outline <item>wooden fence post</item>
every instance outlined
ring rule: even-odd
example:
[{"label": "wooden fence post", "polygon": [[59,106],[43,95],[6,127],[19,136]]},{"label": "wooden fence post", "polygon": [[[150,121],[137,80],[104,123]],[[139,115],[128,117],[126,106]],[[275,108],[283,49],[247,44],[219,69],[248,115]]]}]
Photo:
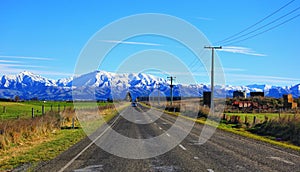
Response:
[{"label": "wooden fence post", "polygon": [[45,115],[45,108],[43,104],[42,107],[42,115]]},{"label": "wooden fence post", "polygon": [[245,122],[243,123],[247,124],[248,122],[248,116],[245,116]]},{"label": "wooden fence post", "polygon": [[223,118],[221,119],[226,120],[226,114],[224,112],[223,117]]},{"label": "wooden fence post", "polygon": [[72,129],[74,129],[75,125],[74,123],[75,121],[73,116],[72,121]]},{"label": "wooden fence post", "polygon": [[34,118],[34,108],[32,108],[32,118]]},{"label": "wooden fence post", "polygon": [[6,106],[3,106],[3,113],[6,113]]},{"label": "wooden fence post", "polygon": [[66,105],[64,105],[64,110],[62,111],[65,111],[66,107]]},{"label": "wooden fence post", "polygon": [[256,116],[254,116],[253,119],[253,123],[255,126],[256,122]]}]

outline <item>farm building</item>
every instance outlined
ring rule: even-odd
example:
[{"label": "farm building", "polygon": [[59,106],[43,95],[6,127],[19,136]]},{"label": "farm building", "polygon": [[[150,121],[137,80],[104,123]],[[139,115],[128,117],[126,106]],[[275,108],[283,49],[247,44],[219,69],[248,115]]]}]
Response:
[{"label": "farm building", "polygon": [[234,91],[233,94],[233,98],[247,98],[246,91],[242,91],[236,90],[238,91]]},{"label": "farm building", "polygon": [[283,95],[284,103],[284,108],[288,109],[292,109],[297,108],[297,104],[298,103],[294,102],[293,96],[292,98],[292,94],[285,94]]},{"label": "farm building", "polygon": [[250,92],[250,96],[253,97],[264,97],[264,92]]}]

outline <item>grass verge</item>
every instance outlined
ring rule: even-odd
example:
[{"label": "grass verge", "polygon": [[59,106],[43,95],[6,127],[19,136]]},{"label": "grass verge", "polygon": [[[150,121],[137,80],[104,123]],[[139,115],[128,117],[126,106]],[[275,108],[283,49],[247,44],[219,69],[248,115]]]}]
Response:
[{"label": "grass verge", "polygon": [[10,149],[6,151],[2,151],[0,157],[2,162],[0,166],[0,170],[2,171],[14,169],[22,164],[26,164],[30,166],[34,166],[36,164],[41,161],[46,161],[54,158],[61,153],[85,137],[85,134],[82,129],[74,129],[70,130],[61,130],[46,137],[38,139],[31,143],[27,143],[27,144],[21,147],[20,146]]},{"label": "grass verge", "polygon": [[231,127],[233,126],[222,123],[218,123],[214,121],[210,120],[198,119],[197,120],[187,117],[183,117],[188,119],[193,120],[198,123],[205,124],[216,127],[219,129],[236,134],[246,137],[261,141],[275,145],[286,148],[292,149],[298,151],[300,151],[300,147],[292,144],[288,142],[277,141],[264,136],[257,135],[247,131],[243,128],[233,128]]},{"label": "grass verge", "polygon": [[[59,129],[49,133],[45,133],[44,135],[40,135],[32,139],[13,145],[6,149],[0,149],[0,171],[10,171],[16,168],[22,171],[28,171],[40,162],[42,161],[46,161],[50,160],[54,158],[58,155],[63,152],[76,143],[86,137],[86,134],[80,126],[78,129]],[[102,109],[101,114],[106,122],[112,119],[118,112],[115,108],[110,108],[108,109]],[[119,111],[129,105],[125,103],[119,110]],[[68,111],[71,113],[72,111]]]}]

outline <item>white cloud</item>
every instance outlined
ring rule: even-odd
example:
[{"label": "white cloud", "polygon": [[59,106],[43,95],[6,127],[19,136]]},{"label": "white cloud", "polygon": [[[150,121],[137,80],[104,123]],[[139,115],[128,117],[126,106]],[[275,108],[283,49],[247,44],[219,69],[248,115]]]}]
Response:
[{"label": "white cloud", "polygon": [[223,68],[224,72],[242,72],[247,70],[240,68],[227,68],[225,67]]},{"label": "white cloud", "polygon": [[55,60],[51,58],[37,57],[22,56],[14,56],[0,55],[0,58],[8,58],[21,59],[36,60],[44,60],[48,61]]},{"label": "white cloud", "polygon": [[196,19],[208,21],[214,20],[212,18],[202,17],[196,17]]},{"label": "white cloud", "polygon": [[56,72],[52,71],[40,70],[33,70],[16,68],[1,66],[0,64],[0,73],[3,74],[12,74],[14,75],[24,71],[29,71],[35,74],[42,75],[54,76],[58,76],[61,80],[61,76],[63,76],[69,77],[73,76],[73,73]]},{"label": "white cloud", "polygon": [[49,68],[45,66],[30,65],[18,64],[0,64],[0,66],[1,68],[6,67],[17,67],[32,68]]},{"label": "white cloud", "polygon": [[141,45],[156,46],[164,46],[161,44],[152,43],[144,42],[137,42],[127,41],[111,40],[98,40],[101,42],[111,43],[124,44],[137,45]]},{"label": "white cloud", "polygon": [[22,63],[20,61],[16,61],[8,60],[0,60],[0,63]]},{"label": "white cloud", "polygon": [[218,49],[218,51],[222,51],[227,52],[236,53],[248,55],[257,56],[267,56],[267,55],[259,53],[257,53],[249,48],[244,47],[232,46],[225,46],[223,47],[221,48],[223,49]]},{"label": "white cloud", "polygon": [[274,85],[291,85],[300,83],[300,78],[281,77],[275,76],[256,75],[240,74],[226,74],[227,81],[234,83],[237,82],[257,83],[271,84]]}]

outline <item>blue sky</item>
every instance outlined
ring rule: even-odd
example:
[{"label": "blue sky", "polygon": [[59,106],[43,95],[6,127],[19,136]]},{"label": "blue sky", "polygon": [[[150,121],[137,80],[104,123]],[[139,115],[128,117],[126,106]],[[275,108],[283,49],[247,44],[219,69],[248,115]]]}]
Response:
[{"label": "blue sky", "polygon": [[[78,56],[87,42],[97,31],[114,21],[127,16],[143,13],[160,13],[174,16],[182,19],[193,25],[203,33],[211,43],[215,43],[243,30],[267,16],[289,2],[291,0],[277,1],[246,0],[242,1],[236,0],[209,2],[196,0],[192,1],[178,1],[170,0],[160,1],[156,0],[110,1],[71,1],[63,0],[41,1],[27,1],[1,0],[0,5],[0,74],[15,74],[24,70],[39,74],[43,76],[55,79],[68,77],[73,75]],[[226,45],[222,44],[224,49],[217,52],[225,72],[226,84],[234,85],[261,84],[269,84],[283,86],[287,86],[300,83],[299,59],[300,51],[300,16],[272,30],[245,41]],[[175,41],[165,40],[164,38],[144,36],[145,37],[133,38],[122,43],[124,47],[110,54],[116,56],[100,65],[100,70],[113,71],[120,63],[125,54],[129,55],[139,50],[156,49],[164,50],[181,57],[181,59],[196,76],[198,83],[208,83],[210,78],[202,76],[203,71],[201,63],[194,63],[192,54],[187,52]],[[295,0],[285,8],[252,29],[258,28],[294,10],[295,12],[268,26],[267,29],[292,17],[300,14],[300,0]],[[101,40],[107,43],[120,40]],[[184,81],[178,76],[177,82]]]}]

